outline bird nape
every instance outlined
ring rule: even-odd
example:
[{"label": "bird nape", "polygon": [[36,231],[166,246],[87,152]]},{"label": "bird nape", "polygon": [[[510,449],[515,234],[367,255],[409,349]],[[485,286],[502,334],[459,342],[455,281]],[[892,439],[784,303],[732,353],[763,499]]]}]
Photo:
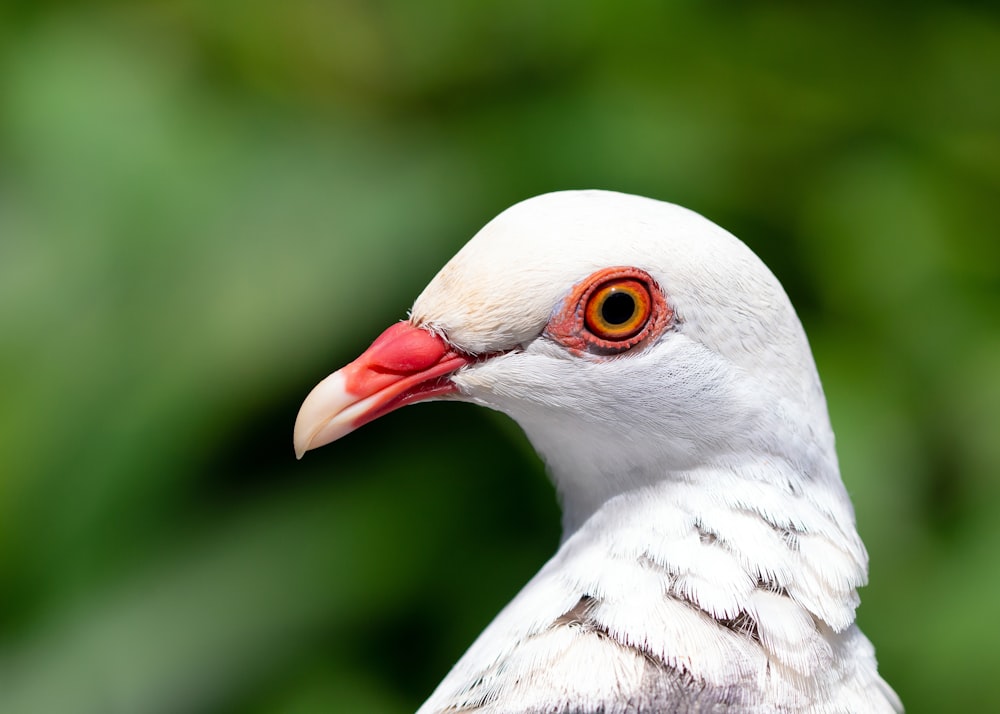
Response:
[{"label": "bird nape", "polygon": [[840,475],[823,391],[802,326],[777,279],[741,241],[696,213],[656,200],[605,191],[565,191],[539,196],[515,205],[490,222],[447,263],[416,300],[408,320],[391,326],[358,359],[324,379],[305,399],[294,429],[296,454],[321,446],[400,406],[429,399],[470,401],[504,412],[517,421],[547,465],[563,505],[563,539],[557,552],[476,640],[419,711],[540,713],[701,712],[854,714],[903,711],[897,696],[878,674],[873,647],[854,622],[859,588],[867,581],[867,558]]}]

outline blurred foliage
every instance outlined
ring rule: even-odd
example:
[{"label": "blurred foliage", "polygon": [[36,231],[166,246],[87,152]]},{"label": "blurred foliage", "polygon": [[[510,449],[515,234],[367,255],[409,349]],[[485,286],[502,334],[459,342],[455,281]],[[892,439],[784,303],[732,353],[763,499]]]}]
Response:
[{"label": "blurred foliage", "polygon": [[290,432],[299,401],[318,379],[351,358],[405,309],[435,270],[484,222],[517,199],[559,188],[609,187],[682,203],[713,218],[747,241],[784,281],[809,331],[828,394],[845,476],[873,562],[859,621],[877,646],[882,671],[914,713],[1000,709],[1000,656],[991,612],[1000,598],[1000,289],[1000,12],[986,3],[838,4],[487,1],[26,2],[0,4],[0,675],[0,710],[6,714],[406,712],[415,708],[477,633],[555,549],[559,513],[541,468],[514,425],[468,405],[432,404],[401,411],[296,464]]}]

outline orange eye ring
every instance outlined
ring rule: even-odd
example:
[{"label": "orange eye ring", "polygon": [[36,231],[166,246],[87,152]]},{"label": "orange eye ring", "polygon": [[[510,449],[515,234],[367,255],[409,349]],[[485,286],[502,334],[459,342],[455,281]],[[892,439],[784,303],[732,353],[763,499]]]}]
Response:
[{"label": "orange eye ring", "polygon": [[589,353],[601,356],[609,356],[622,353],[657,337],[674,322],[674,315],[659,285],[647,272],[638,268],[621,266],[602,269],[576,284],[566,299],[559,304],[551,316],[543,334],[574,353]]},{"label": "orange eye ring", "polygon": [[652,312],[652,301],[648,288],[640,281],[630,278],[620,278],[610,280],[596,287],[589,295],[584,306],[584,322],[587,329],[600,339],[615,342],[627,340],[639,333],[646,324]]}]

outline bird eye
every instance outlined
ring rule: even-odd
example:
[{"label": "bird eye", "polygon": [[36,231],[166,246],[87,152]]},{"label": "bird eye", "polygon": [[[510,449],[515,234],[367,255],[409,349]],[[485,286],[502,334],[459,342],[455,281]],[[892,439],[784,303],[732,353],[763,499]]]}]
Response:
[{"label": "bird eye", "polygon": [[585,327],[596,336],[604,340],[615,341],[626,340],[639,332],[645,325],[651,313],[651,297],[645,285],[634,279],[620,279],[610,281],[596,288],[590,295],[584,308]]},{"label": "bird eye", "polygon": [[598,271],[574,286],[569,296],[560,305],[550,318],[543,334],[574,352],[587,352],[599,355],[612,355],[621,353],[660,334],[673,320],[673,314],[659,286],[648,273],[637,268],[627,267],[613,267]]}]

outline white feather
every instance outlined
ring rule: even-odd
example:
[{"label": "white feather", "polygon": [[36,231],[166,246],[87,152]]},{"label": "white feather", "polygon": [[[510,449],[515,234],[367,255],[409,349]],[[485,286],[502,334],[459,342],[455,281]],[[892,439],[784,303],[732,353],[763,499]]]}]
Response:
[{"label": "white feather", "polygon": [[[841,482],[823,393],[802,327],[778,281],[743,243],[705,219],[677,206],[608,191],[550,193],[518,204],[492,221],[444,267],[414,304],[411,320],[436,332],[463,351],[498,355],[464,368],[453,377],[462,398],[505,412],[520,424],[548,466],[564,506],[564,540],[558,552],[477,640],[420,711],[426,714],[445,711],[520,712],[692,711],[861,713],[902,711],[897,698],[878,675],[872,647],[853,623],[858,587],[866,581],[867,556],[855,529],[852,507]],[[628,265],[647,271],[662,287],[678,322],[655,343],[612,359],[573,354],[541,334],[574,285],[599,269]]]}]

